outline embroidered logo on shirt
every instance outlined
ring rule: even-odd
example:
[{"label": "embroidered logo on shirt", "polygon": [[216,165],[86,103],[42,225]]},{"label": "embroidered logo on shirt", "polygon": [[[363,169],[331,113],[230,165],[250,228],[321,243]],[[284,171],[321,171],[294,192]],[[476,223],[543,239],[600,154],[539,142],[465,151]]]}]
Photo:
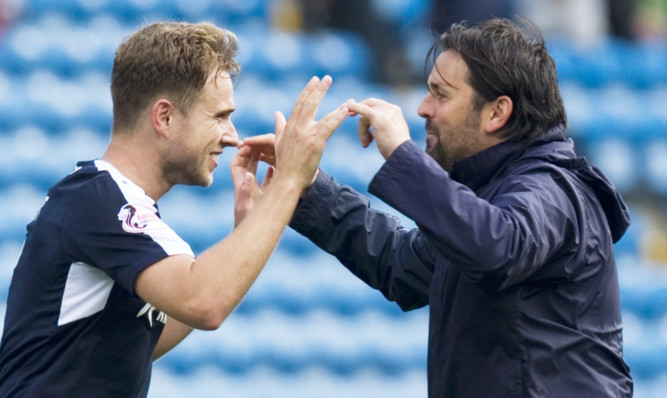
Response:
[{"label": "embroidered logo on shirt", "polygon": [[131,233],[142,233],[153,224],[154,225],[159,225],[160,219],[156,214],[148,210],[138,208],[130,204],[125,204],[120,210],[118,214],[118,220],[122,222],[122,227],[124,231]]},{"label": "embroidered logo on shirt", "polygon": [[[147,315],[147,319],[150,327],[154,326],[153,325],[154,312],[158,309],[147,302],[137,314],[136,317],[139,318],[144,315]],[[157,321],[166,324],[167,320],[167,316],[164,312],[160,311],[155,318]]]}]

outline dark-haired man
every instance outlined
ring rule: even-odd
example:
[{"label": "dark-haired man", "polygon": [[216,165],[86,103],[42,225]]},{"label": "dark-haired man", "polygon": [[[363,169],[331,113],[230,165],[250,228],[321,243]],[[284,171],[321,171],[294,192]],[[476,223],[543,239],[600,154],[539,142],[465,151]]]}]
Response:
[{"label": "dark-haired man", "polygon": [[[320,170],[315,182],[304,194],[290,225],[326,251],[336,256],[349,270],[405,310],[430,306],[428,362],[429,396],[433,398],[544,397],[632,397],[633,384],[622,354],[622,331],[617,274],[612,247],[629,226],[628,210],[610,182],[584,159],[576,157],[572,141],[566,137],[566,117],[557,82],[555,64],[547,52],[539,28],[526,21],[524,29],[511,21],[496,19],[468,27],[456,23],[436,41],[428,58],[434,63],[427,81],[428,91],[418,111],[426,121],[426,154],[410,138],[408,127],[399,107],[376,98],[347,103],[351,113],[360,115],[359,134],[364,148],[373,140],[386,161],[369,185],[369,191],[414,221],[419,227],[409,230],[401,227],[397,218],[369,208],[369,200]],[[258,138],[244,143],[271,150],[268,140]]]}]

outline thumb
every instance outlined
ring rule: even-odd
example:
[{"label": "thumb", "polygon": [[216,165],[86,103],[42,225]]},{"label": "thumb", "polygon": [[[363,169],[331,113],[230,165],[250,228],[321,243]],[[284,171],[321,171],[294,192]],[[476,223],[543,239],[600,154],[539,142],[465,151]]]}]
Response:
[{"label": "thumb", "polygon": [[247,173],[246,171],[242,184],[240,185],[244,186],[248,186],[246,185],[252,186],[252,184],[254,180],[254,174],[248,171]]},{"label": "thumb", "polygon": [[275,136],[276,140],[279,140],[283,133],[285,129],[286,121],[285,117],[280,111],[276,111],[274,114],[275,120]]},{"label": "thumb", "polygon": [[237,198],[241,198],[245,196],[249,196],[251,194],[254,187],[254,175],[250,172],[245,172],[243,179],[238,185],[236,189],[237,191]]}]

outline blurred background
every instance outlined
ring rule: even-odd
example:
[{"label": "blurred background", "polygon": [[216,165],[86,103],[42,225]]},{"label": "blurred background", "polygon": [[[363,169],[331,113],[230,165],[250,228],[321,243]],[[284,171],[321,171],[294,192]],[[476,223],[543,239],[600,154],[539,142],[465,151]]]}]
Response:
[{"label": "blurred background", "polygon": [[[667,0],[659,0],[241,0],[0,0],[0,209],[0,316],[4,319],[5,300],[12,272],[25,235],[25,225],[34,217],[50,186],[72,170],[76,161],[97,158],[107,145],[111,121],[109,80],[114,51],[123,38],[145,24],[160,20],[210,21],[237,33],[243,70],[235,92],[237,110],[232,117],[241,137],[273,131],[273,111],[286,113],[311,75],[332,74],[334,82],[319,111],[322,115],[349,98],[362,99],[375,96],[401,105],[410,125],[413,139],[424,147],[423,123],[416,110],[425,93],[424,57],[435,36],[455,20],[475,22],[493,16],[530,18],[542,28],[558,67],[560,83],[576,148],[608,174],[629,204],[634,224],[615,248],[622,292],[626,358],[635,380],[636,398],[664,397],[667,390],[667,226]],[[404,313],[293,231],[287,230],[271,261],[240,306],[216,332],[195,332],[173,351],[155,363],[150,398],[191,397],[426,397],[427,309]],[[233,225],[233,192],[228,168],[221,166],[211,188],[176,187],[160,201],[161,215],[198,253],[227,234]],[[350,118],[330,139],[321,166],[341,181],[363,192],[383,160],[374,148],[363,150],[356,138],[356,120]],[[394,212],[373,197],[375,207]]]}]

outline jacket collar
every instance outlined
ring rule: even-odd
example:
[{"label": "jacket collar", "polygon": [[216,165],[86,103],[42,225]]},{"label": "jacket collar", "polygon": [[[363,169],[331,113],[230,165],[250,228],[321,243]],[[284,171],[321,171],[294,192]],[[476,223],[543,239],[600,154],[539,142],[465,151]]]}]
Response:
[{"label": "jacket collar", "polygon": [[532,142],[520,141],[515,140],[502,142],[455,163],[450,174],[451,178],[469,187],[470,189],[475,190],[485,185],[491,180],[493,176],[502,173],[512,161],[522,156],[528,148],[539,146],[546,143],[566,140],[564,126],[560,125],[549,130],[544,134]]}]

